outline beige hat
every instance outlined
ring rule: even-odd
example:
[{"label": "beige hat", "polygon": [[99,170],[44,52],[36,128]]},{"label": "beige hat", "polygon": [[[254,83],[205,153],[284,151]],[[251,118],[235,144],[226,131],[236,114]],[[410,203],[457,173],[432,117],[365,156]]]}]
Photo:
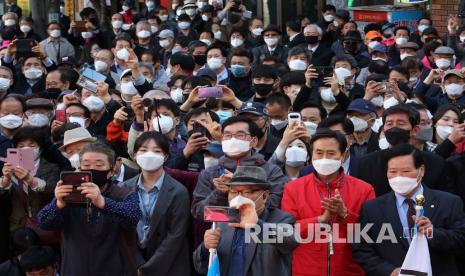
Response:
[{"label": "beige hat", "polygon": [[96,137],[92,137],[92,136],[88,131],[88,130],[82,127],[81,127],[69,130],[67,130],[64,134],[64,140],[63,145],[58,149],[61,151],[65,151],[65,148],[69,145],[78,142],[93,142],[97,140]]}]

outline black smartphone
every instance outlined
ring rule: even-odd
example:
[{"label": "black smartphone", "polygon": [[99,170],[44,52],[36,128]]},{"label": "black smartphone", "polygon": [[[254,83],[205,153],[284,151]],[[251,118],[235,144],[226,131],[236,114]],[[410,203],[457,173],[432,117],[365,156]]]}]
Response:
[{"label": "black smartphone", "polygon": [[334,68],[330,66],[315,66],[315,68],[317,71],[321,79],[322,78],[331,77],[333,76],[333,72]]},{"label": "black smartphone", "polygon": [[240,221],[240,210],[238,209],[222,206],[205,206],[204,209],[204,221],[207,222],[230,222],[239,223]]},{"label": "black smartphone", "polygon": [[194,134],[195,133],[201,133],[203,137],[204,136],[207,136],[208,130],[201,125],[200,123],[196,122],[195,121],[193,125],[193,129],[192,133]]},{"label": "black smartphone", "polygon": [[35,40],[33,39],[20,39],[16,41],[16,53],[17,57],[20,57],[30,55],[32,54],[32,49],[36,44]]},{"label": "black smartphone", "polygon": [[87,199],[77,188],[83,183],[92,182],[92,177],[91,172],[85,171],[80,172],[70,171],[65,171],[61,173],[60,178],[64,185],[73,185],[73,191],[67,196],[63,198],[67,203],[82,204],[87,203]]}]

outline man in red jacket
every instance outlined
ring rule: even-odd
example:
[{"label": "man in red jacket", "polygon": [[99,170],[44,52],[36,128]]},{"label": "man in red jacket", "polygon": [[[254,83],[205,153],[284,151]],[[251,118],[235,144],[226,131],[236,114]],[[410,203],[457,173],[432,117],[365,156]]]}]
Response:
[{"label": "man in red jacket", "polygon": [[[310,142],[312,150],[312,163],[316,172],[290,182],[285,187],[282,202],[282,209],[290,213],[296,219],[296,230],[300,228],[300,235],[303,240],[307,240],[293,251],[292,270],[294,276],[313,275],[366,275],[363,271],[352,259],[351,245],[347,242],[340,242],[347,237],[347,224],[358,223],[361,206],[367,201],[376,197],[371,185],[358,179],[345,174],[341,166],[345,154],[349,154],[347,150],[347,141],[341,133],[327,129],[319,129]],[[311,236],[323,224],[329,225],[334,231],[333,236],[335,240],[330,248],[327,241],[318,241],[318,235]]]}]

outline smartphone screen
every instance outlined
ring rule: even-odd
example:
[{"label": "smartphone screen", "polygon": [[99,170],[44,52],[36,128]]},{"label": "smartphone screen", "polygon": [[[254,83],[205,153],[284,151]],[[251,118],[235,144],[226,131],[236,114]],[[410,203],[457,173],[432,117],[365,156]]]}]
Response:
[{"label": "smartphone screen", "polygon": [[65,110],[63,109],[59,110],[56,110],[55,112],[55,116],[56,120],[61,122],[66,123],[66,119]]},{"label": "smartphone screen", "polygon": [[240,221],[240,212],[238,209],[221,206],[205,206],[204,209],[204,221],[209,222],[234,222],[239,223]]}]

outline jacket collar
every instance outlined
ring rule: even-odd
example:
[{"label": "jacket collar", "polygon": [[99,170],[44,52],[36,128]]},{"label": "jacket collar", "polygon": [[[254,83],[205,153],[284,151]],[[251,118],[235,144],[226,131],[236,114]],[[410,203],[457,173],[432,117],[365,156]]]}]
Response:
[{"label": "jacket collar", "polygon": [[266,163],[263,156],[262,155],[255,152],[254,153],[253,151],[251,156],[247,156],[243,158],[238,160],[229,158],[229,157],[224,156],[219,159],[219,166],[233,172],[236,168],[238,165],[243,166],[260,166]]},{"label": "jacket collar", "polygon": [[317,172],[315,170],[313,173],[313,178],[315,182],[319,187],[321,189],[327,189],[327,187],[328,183],[332,191],[333,190],[337,188],[340,190],[340,189],[345,181],[345,174],[343,169],[342,166],[339,170],[339,174],[337,178],[327,183],[323,181],[317,176]]}]

